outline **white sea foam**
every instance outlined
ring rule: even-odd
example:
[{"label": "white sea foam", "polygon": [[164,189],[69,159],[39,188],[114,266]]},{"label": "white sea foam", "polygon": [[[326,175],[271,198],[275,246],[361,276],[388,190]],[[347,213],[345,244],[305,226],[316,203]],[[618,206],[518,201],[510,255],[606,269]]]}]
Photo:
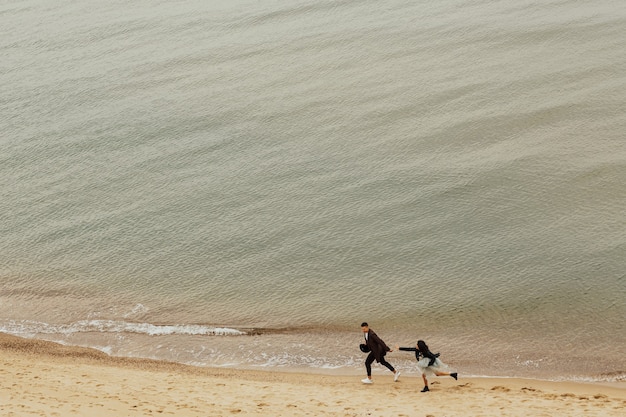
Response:
[{"label": "white sea foam", "polygon": [[107,333],[129,333],[146,334],[151,336],[170,335],[202,335],[225,336],[234,336],[245,335],[245,332],[235,329],[223,327],[216,327],[200,325],[158,325],[147,323],[135,323],[123,321],[103,320],[83,320],[68,324],[51,324],[42,322],[30,321],[10,321],[0,326],[0,331],[13,334],[27,336],[33,336],[39,334],[57,334],[68,335],[76,333],[96,332]]}]

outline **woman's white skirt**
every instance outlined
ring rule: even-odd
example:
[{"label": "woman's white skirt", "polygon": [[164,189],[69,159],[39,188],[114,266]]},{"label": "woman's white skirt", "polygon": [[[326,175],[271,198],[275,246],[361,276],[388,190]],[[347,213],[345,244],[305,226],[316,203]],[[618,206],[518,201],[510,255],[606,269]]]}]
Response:
[{"label": "woman's white skirt", "polygon": [[426,357],[424,357],[418,361],[418,367],[421,373],[427,376],[434,376],[438,373],[442,373],[449,372],[449,368],[450,367],[437,358],[433,365],[429,366],[431,359]]}]

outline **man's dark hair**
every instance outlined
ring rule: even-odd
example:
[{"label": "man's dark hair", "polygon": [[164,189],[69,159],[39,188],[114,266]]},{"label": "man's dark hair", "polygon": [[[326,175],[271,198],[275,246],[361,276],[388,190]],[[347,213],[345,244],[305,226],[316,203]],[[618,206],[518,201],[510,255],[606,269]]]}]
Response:
[{"label": "man's dark hair", "polygon": [[367,327],[365,326],[369,327],[367,322],[363,322],[361,325],[361,327]]}]

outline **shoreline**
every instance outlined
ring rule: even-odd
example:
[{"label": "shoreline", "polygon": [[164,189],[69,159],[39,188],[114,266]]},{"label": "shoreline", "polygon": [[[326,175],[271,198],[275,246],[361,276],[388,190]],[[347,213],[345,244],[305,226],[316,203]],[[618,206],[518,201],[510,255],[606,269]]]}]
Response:
[{"label": "shoreline", "polygon": [[[323,366],[319,367],[288,365],[250,364],[243,364],[235,362],[220,364],[209,364],[193,361],[189,362],[173,360],[166,358],[137,355],[123,355],[113,354],[108,350],[86,344],[79,344],[51,339],[26,336],[0,331],[0,349],[3,345],[3,337],[20,339],[24,343],[17,343],[22,346],[29,344],[51,344],[52,348],[42,348],[52,354],[56,354],[61,351],[76,350],[92,351],[96,354],[108,358],[108,362],[131,360],[148,360],[176,365],[190,366],[194,368],[205,369],[227,369],[256,372],[274,372],[292,374],[305,374],[330,376],[361,377],[364,373],[363,361],[365,357],[360,358],[349,366]],[[563,375],[549,376],[510,375],[473,373],[469,370],[463,371],[464,367],[462,364],[461,373],[465,374],[466,378],[483,379],[517,379],[533,381],[556,382],[566,382],[609,386],[626,389],[626,378],[620,377],[603,379],[580,376],[567,377]],[[404,363],[398,361],[398,357],[392,357],[392,362],[403,371],[404,377],[415,378],[422,378],[412,358]],[[387,372],[385,368],[373,365],[373,373],[383,375]]]},{"label": "shoreline", "polygon": [[420,393],[421,377],[404,376],[395,384],[390,373],[374,373],[374,385],[366,386],[360,383],[361,375],[336,375],[283,371],[201,367],[157,360],[113,357],[95,349],[70,346],[0,333],[0,350],[3,360],[0,410],[6,415],[15,417],[29,415],[53,416],[158,415],[168,414],[184,416],[248,414],[280,416],[310,415],[381,416],[415,415],[448,416],[484,415],[489,416],[565,415],[574,416],[620,416],[626,413],[626,383],[601,383],[559,382],[514,378],[460,377],[458,381],[446,377],[430,379],[431,393]]}]

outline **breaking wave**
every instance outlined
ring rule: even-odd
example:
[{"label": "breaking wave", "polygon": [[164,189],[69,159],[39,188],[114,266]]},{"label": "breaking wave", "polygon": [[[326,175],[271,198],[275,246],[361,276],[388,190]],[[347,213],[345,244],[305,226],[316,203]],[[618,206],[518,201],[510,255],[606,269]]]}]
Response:
[{"label": "breaking wave", "polygon": [[238,336],[247,334],[246,332],[235,329],[223,327],[216,327],[201,325],[159,325],[147,323],[138,323],[122,321],[106,320],[83,320],[72,323],[57,325],[33,321],[10,321],[4,324],[0,325],[0,331],[3,332],[21,336],[43,334],[57,334],[68,335],[78,333],[96,332],[107,333],[127,333],[146,334],[151,336],[170,335],[195,335],[230,336]]}]

